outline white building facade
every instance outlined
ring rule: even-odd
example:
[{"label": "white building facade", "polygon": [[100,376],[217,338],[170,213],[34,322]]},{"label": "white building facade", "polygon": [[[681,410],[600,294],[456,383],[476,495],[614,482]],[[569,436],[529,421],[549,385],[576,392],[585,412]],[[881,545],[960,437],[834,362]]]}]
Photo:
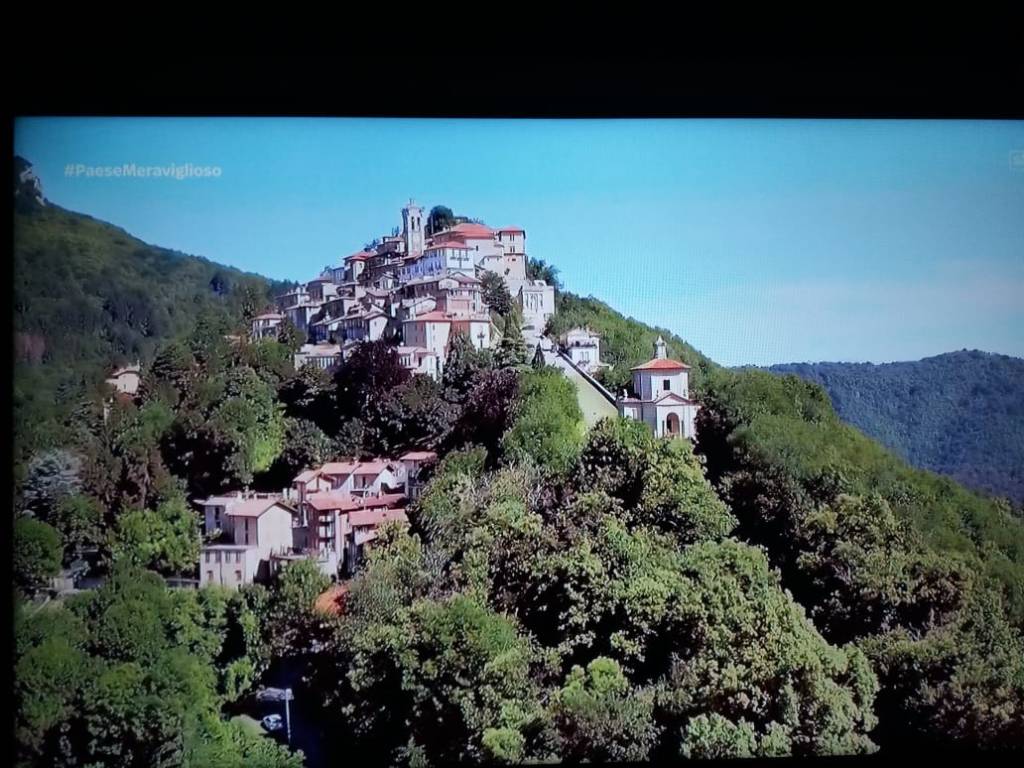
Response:
[{"label": "white building facade", "polygon": [[656,437],[667,437],[696,439],[695,420],[699,405],[689,398],[688,372],[689,366],[667,358],[665,342],[660,336],[655,345],[655,358],[632,369],[634,396],[622,396],[616,401],[620,416],[644,422]]}]

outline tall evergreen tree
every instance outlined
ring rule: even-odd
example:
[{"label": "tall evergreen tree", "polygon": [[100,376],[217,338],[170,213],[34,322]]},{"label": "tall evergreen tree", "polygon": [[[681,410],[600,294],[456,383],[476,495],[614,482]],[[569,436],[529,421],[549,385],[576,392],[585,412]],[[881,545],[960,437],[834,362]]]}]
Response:
[{"label": "tall evergreen tree", "polygon": [[518,312],[513,310],[505,318],[503,333],[497,352],[496,358],[500,367],[510,367],[525,364],[527,353],[525,342],[522,334],[520,317]]},{"label": "tall evergreen tree", "polygon": [[533,368],[537,370],[543,369],[546,364],[540,342],[536,346],[532,362]]}]

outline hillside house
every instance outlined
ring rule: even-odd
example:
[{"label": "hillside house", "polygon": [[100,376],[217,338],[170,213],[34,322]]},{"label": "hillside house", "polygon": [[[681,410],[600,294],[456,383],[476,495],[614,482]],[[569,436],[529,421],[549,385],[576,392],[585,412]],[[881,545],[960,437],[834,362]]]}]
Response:
[{"label": "hillside house", "polygon": [[369,461],[351,461],[329,462],[320,467],[320,474],[331,482],[331,493],[345,493],[357,496],[367,496],[398,491],[401,485],[391,461],[386,459],[376,459]]},{"label": "hillside house", "polygon": [[343,358],[341,348],[338,344],[322,343],[316,344],[305,344],[293,355],[293,364],[296,370],[306,365],[311,365],[329,371],[341,364]]},{"label": "hillside house", "polygon": [[376,538],[380,527],[387,523],[408,524],[408,519],[404,508],[376,507],[352,510],[348,515],[348,526],[349,534],[346,541],[347,549],[345,555],[347,571],[352,574],[361,564]]},{"label": "hillside house", "polygon": [[367,260],[373,255],[366,251],[360,251],[345,258],[344,262],[346,273],[346,280],[355,282],[359,281],[365,269]]},{"label": "hillside house", "polygon": [[438,359],[436,355],[425,348],[420,347],[398,346],[396,349],[400,364],[412,374],[421,374],[437,379],[439,375],[438,370]]},{"label": "hillside house", "polygon": [[250,335],[253,340],[260,340],[277,337],[278,328],[285,318],[284,314],[277,312],[265,312],[253,318],[251,322],[251,331]]},{"label": "hillside house", "polygon": [[449,341],[452,333],[460,331],[467,334],[476,348],[482,349],[491,347],[491,319],[485,315],[473,315],[451,314],[436,310],[405,320],[402,324],[404,345],[425,350],[436,357],[441,369],[447,356]]},{"label": "hillside house", "polygon": [[274,572],[273,558],[275,554],[293,554],[301,544],[302,534],[297,532],[298,522],[295,509],[278,497],[262,495],[248,498],[214,497],[203,502],[208,528],[211,522],[222,533],[214,542],[203,546],[200,551],[199,587],[214,585],[235,588],[258,581],[268,580]]},{"label": "hillside house", "polygon": [[116,390],[117,393],[121,394],[134,396],[138,391],[141,380],[141,366],[139,362],[116,369],[105,382]]},{"label": "hillside house", "polygon": [[[376,524],[373,517],[358,517],[359,513],[378,512],[380,522],[388,517],[379,513],[387,510],[401,510],[404,519],[404,495],[399,493],[364,496],[356,496],[339,491],[312,494],[305,500],[306,514],[309,521],[308,532],[308,547],[319,557],[326,574],[333,576],[343,569],[352,572],[363,544],[368,540],[367,534]],[[359,523],[360,541],[356,545],[352,521],[353,514]]]},{"label": "hillside house", "polygon": [[600,360],[600,336],[588,328],[576,327],[565,333],[562,338],[563,347],[570,360],[578,367],[586,371],[591,372],[601,367]]},{"label": "hillside house", "polygon": [[404,483],[405,494],[411,501],[418,498],[422,489],[420,477],[422,469],[437,462],[438,457],[435,451],[410,451],[399,457],[398,462],[401,468],[399,477]]}]

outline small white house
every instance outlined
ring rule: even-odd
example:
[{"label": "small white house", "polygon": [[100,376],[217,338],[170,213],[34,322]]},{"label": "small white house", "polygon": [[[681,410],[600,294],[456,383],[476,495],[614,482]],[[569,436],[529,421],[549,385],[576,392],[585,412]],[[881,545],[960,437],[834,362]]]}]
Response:
[{"label": "small white house", "polygon": [[660,336],[655,345],[655,358],[632,369],[634,396],[628,396],[624,393],[616,402],[621,416],[646,423],[656,437],[677,437],[696,438],[695,419],[699,405],[689,398],[688,381],[689,366],[667,358],[665,342]]},{"label": "small white house", "polygon": [[418,498],[422,489],[422,483],[420,479],[420,474],[424,466],[434,463],[439,459],[435,451],[409,451],[398,458],[400,469],[399,479],[404,482],[405,494],[408,498],[414,500]]},{"label": "small white house", "polygon": [[307,365],[311,365],[325,370],[329,370],[341,364],[343,358],[341,347],[336,344],[322,343],[318,344],[305,344],[294,354],[293,365],[297,369]]},{"label": "small white house", "polygon": [[285,316],[281,313],[275,312],[267,312],[254,317],[251,324],[251,335],[253,339],[262,340],[268,338],[275,338],[279,327]]},{"label": "small white house", "polygon": [[126,366],[118,369],[113,372],[110,377],[105,380],[107,384],[111,385],[117,392],[132,395],[137,393],[141,379],[141,366],[138,362],[133,365]]},{"label": "small white house", "polygon": [[588,328],[577,327],[572,329],[564,334],[563,342],[566,353],[570,360],[581,369],[589,371],[597,369],[600,365],[600,336]]}]

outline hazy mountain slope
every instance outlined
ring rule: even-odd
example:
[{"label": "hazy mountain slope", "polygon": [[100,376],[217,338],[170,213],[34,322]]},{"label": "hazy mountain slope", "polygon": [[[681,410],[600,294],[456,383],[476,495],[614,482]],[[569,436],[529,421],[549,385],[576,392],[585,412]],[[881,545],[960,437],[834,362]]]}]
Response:
[{"label": "hazy mountain slope", "polygon": [[14,394],[16,462],[35,448],[59,443],[68,409],[88,390],[101,383],[112,366],[137,360],[146,362],[161,342],[188,331],[204,312],[226,313],[240,322],[245,312],[262,307],[274,291],[273,283],[259,276],[149,244],[108,223],[52,205],[42,196],[42,188],[28,163],[16,157],[13,271]]},{"label": "hazy mountain slope", "polygon": [[969,487],[1008,497],[1020,504],[1024,499],[1024,359],[966,350],[913,361],[878,365],[847,363],[799,363],[771,366],[772,372],[793,373],[825,387],[839,416],[897,453],[915,466],[948,475]]}]

